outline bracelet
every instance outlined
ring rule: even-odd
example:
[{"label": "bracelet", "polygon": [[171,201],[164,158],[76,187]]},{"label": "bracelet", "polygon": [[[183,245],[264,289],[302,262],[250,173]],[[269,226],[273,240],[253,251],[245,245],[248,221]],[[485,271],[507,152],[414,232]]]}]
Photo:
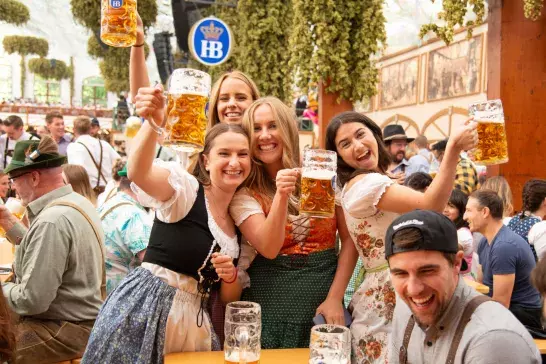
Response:
[{"label": "bracelet", "polygon": [[146,120],[150,126],[154,132],[155,132],[159,135],[162,135],[164,131],[164,129],[158,126],[154,121],[150,119],[146,119],[142,117],[141,116],[141,120],[143,124]]},{"label": "bracelet", "polygon": [[138,45],[134,45],[131,47],[143,47],[145,43],[144,41],[142,44]]},{"label": "bracelet", "polygon": [[231,284],[235,282],[238,276],[238,269],[239,268],[235,267],[235,271],[234,278],[230,281],[222,280],[227,284]]}]

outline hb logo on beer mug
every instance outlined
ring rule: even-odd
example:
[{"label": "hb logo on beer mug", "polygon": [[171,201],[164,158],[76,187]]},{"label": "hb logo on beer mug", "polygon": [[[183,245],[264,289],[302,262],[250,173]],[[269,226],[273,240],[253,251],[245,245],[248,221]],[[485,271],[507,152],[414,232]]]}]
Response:
[{"label": "hb logo on beer mug", "polygon": [[300,214],[306,215],[310,217],[333,217],[335,212],[336,171],[337,169],[337,156],[336,152],[317,149],[304,149],[301,183]]},{"label": "hb logo on beer mug", "polygon": [[101,41],[108,45],[115,47],[129,47],[135,44],[137,33],[137,18],[136,14],[137,4],[137,0],[101,0]]}]

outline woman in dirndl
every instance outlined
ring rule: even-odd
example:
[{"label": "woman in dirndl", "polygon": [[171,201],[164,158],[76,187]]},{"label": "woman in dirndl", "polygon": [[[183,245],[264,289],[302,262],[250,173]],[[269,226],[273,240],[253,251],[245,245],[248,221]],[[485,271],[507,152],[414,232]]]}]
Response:
[{"label": "woman in dirndl", "polygon": [[[128,161],[128,173],[140,203],[156,209],[156,215],[144,261],[140,267],[131,272],[107,298],[97,318],[83,359],[83,363],[162,363],[164,354],[175,352],[220,350],[221,344],[211,322],[206,300],[216,292],[222,300],[232,295],[229,290],[236,289],[237,272],[233,261],[240,255],[235,225],[228,212],[228,206],[236,190],[248,176],[251,169],[248,134],[239,125],[219,124],[210,130],[205,139],[204,150],[200,153],[195,174],[191,175],[178,162],[153,161],[157,136],[161,131],[153,121],[149,121],[141,127],[135,139],[136,146]],[[161,91],[156,95],[138,95],[136,104],[139,115],[149,118],[158,107],[163,107],[163,97]]]},{"label": "woman in dirndl", "polygon": [[427,209],[442,212],[450,196],[455,177],[456,168],[460,152],[474,147],[478,141],[474,123],[468,123],[450,137],[447,149],[438,174],[426,192],[422,193],[394,183],[385,173],[390,162],[390,158],[383,142],[381,129],[365,115],[355,112],[344,112],[334,117],[329,123],[326,134],[326,146],[328,150],[336,151],[338,155],[338,180],[343,188],[340,197],[348,229],[366,271],[364,280],[353,296],[349,306],[353,319],[351,326],[353,363],[363,364],[388,362],[388,343],[395,303],[395,294],[391,282],[385,255],[384,238],[387,227],[400,214],[416,209]]},{"label": "woman in dirndl", "polygon": [[[245,288],[242,294],[242,299],[259,303],[262,308],[262,347],[268,349],[281,348],[308,347],[313,317],[318,313],[324,314],[327,323],[344,324],[343,305],[343,295],[356,261],[356,251],[347,231],[342,213],[333,218],[310,218],[298,215],[298,202],[294,195],[298,195],[300,157],[298,131],[295,116],[292,110],[275,97],[267,97],[258,100],[249,107],[243,119],[243,126],[251,135],[251,148],[253,161],[256,165],[244,188],[236,193],[230,207],[230,213],[248,243],[243,245],[238,267],[241,285]],[[339,260],[335,248],[337,226],[341,227],[339,232],[343,243]],[[350,254],[351,248],[355,253]]]}]

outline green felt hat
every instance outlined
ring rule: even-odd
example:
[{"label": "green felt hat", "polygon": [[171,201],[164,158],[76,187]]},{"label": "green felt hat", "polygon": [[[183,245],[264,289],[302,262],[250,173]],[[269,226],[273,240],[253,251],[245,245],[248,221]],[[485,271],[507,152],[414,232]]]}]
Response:
[{"label": "green felt hat", "polygon": [[38,147],[40,143],[40,140],[27,140],[23,141],[16,142],[12,159],[9,165],[4,169],[4,173],[11,174],[16,171],[18,172],[33,169],[38,169],[59,167],[66,162],[66,157],[59,154],[58,152],[54,153],[41,153]]}]

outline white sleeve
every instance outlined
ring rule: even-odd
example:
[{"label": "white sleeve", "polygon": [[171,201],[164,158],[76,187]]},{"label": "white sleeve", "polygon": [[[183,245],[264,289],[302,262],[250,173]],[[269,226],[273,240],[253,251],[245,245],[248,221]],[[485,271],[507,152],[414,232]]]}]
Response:
[{"label": "white sleeve", "polygon": [[168,178],[168,182],[175,192],[171,198],[167,201],[159,201],[147,194],[134,183],[131,184],[131,188],[137,196],[139,202],[144,206],[156,209],[157,218],[161,221],[167,223],[171,223],[179,221],[187,215],[193,206],[196,199],[199,186],[197,179],[191,175],[177,162],[165,162],[159,159],[154,160],[154,165],[168,170],[170,174]]},{"label": "white sleeve", "polygon": [[372,216],[378,212],[377,205],[379,202],[386,189],[394,183],[388,176],[377,173],[371,173],[366,175],[358,181],[347,191],[344,189],[341,196],[343,209],[356,218],[364,218]]},{"label": "white sleeve", "polygon": [[237,226],[241,224],[249,217],[256,214],[264,214],[262,207],[256,199],[250,195],[250,191],[246,188],[243,188],[234,195],[230,204],[229,211],[232,218]]},{"label": "white sleeve", "polygon": [[473,238],[472,234],[468,228],[461,228],[457,230],[458,242],[463,248],[465,257],[472,256],[473,250]]},{"label": "white sleeve", "polygon": [[238,270],[238,278],[241,285],[243,289],[250,287],[250,278],[247,272],[247,270],[257,255],[256,251],[244,238],[241,247],[241,251],[238,262],[237,266]]}]

